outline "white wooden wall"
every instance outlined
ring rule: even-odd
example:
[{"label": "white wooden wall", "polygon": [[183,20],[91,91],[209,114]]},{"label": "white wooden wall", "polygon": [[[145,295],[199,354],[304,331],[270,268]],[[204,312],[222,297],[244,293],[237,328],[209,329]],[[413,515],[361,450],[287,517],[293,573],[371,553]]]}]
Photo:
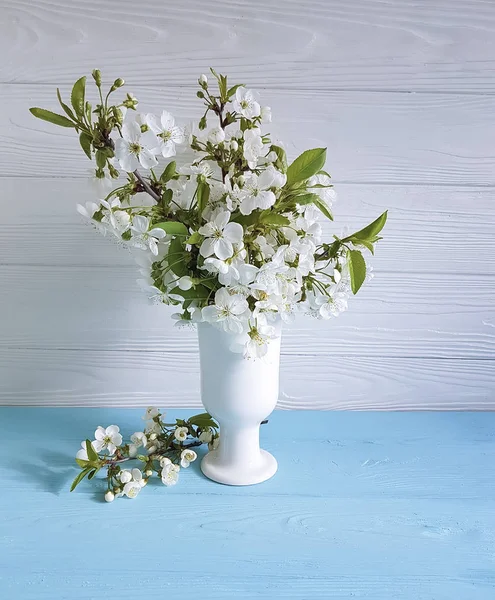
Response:
[{"label": "white wooden wall", "polygon": [[201,102],[195,98],[195,79],[211,66],[259,90],[275,116],[272,131],[286,141],[292,157],[307,147],[328,146],[329,164],[339,193],[335,233],[346,224],[357,228],[388,207],[389,220],[374,263],[375,279],[353,300],[350,311],[331,323],[301,320],[284,335],[281,408],[467,409],[495,408],[494,342],[495,338],[495,2],[484,0],[226,0],[216,2],[147,0],[0,0],[0,403],[63,405],[199,405],[196,335],[172,329],[167,308],[150,307],[135,285],[135,271],[126,254],[80,223],[74,205],[92,198],[84,178],[88,167],[73,134],[33,119],[27,109],[34,105],[56,109],[55,86],[67,93],[75,79],[99,66],[107,80],[123,76],[146,110],[168,109],[182,119],[197,117]]}]

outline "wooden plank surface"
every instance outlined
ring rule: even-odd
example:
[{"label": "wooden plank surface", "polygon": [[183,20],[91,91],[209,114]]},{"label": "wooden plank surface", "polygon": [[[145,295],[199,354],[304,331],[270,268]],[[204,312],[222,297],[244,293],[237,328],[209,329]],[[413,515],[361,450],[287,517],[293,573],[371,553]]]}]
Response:
[{"label": "wooden plank surface", "polygon": [[259,87],[296,88],[307,90],[338,89],[408,91],[462,91],[466,93],[493,93],[495,89],[493,73],[495,6],[485,0],[403,0],[391,2],[376,0],[288,0],[254,0],[249,3],[227,0],[206,4],[200,0],[187,0],[173,4],[154,0],[133,1],[61,0],[1,0],[0,50],[5,57],[0,66],[0,82],[72,84],[76,76],[100,66],[111,79],[121,75],[139,85],[164,82],[168,85],[191,86],[200,73],[212,66]]},{"label": "wooden plank surface", "polygon": [[[395,410],[489,409],[493,407],[495,376],[493,361],[480,359],[442,359],[331,355],[305,348],[300,355],[283,354],[281,364],[281,387],[278,407],[286,409],[337,409],[360,410],[366,409]],[[199,383],[199,360],[197,351],[179,352],[174,348],[167,352],[76,350],[61,349],[56,350],[8,349],[0,348],[0,405],[88,406],[145,406],[158,403],[164,406],[200,406]]]},{"label": "wooden plank surface", "polygon": [[[283,90],[266,90],[261,101],[271,106],[274,120],[269,129],[275,138],[284,140],[291,159],[308,147],[328,147],[328,167],[336,182],[403,184],[441,184],[451,186],[493,186],[495,182],[495,151],[493,145],[493,129],[495,125],[495,97],[446,94],[404,94]],[[54,85],[0,85],[3,108],[0,118],[0,155],[1,175],[20,177],[86,177],[90,165],[80,149],[74,132],[34,119],[27,110],[33,105],[55,110],[57,106]],[[140,86],[135,92],[141,100],[141,111],[161,112],[165,107],[184,123],[197,118],[203,106],[192,89],[165,86],[158,88]]]},{"label": "wooden plank surface", "polygon": [[[103,595],[109,600],[121,599],[123,590],[135,590],[148,600],[185,595],[184,589],[199,590],[205,600],[221,598],[322,600],[355,598],[412,600],[431,598],[438,600],[491,600],[495,593],[495,517],[493,465],[495,415],[491,413],[402,413],[276,412],[262,431],[262,444],[278,458],[279,470],[275,477],[261,485],[241,488],[217,485],[202,476],[196,463],[187,472],[181,471],[179,485],[167,489],[159,483],[149,485],[135,500],[121,499],[109,505],[102,502],[102,482],[82,483],[72,495],[67,490],[77,471],[72,460],[81,439],[91,435],[97,424],[118,423],[127,435],[140,427],[142,411],[115,409],[4,409],[0,409],[0,437],[4,443],[0,474],[3,492],[0,496],[0,594],[16,600],[95,600]],[[184,411],[174,412],[169,417],[184,416]]]}]

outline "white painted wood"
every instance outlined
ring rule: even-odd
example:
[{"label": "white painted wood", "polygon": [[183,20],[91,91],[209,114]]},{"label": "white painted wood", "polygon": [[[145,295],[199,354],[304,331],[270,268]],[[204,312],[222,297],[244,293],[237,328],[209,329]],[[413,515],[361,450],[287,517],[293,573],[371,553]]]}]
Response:
[{"label": "white painted wood", "polygon": [[[335,180],[359,183],[441,184],[453,185],[494,185],[495,155],[492,132],[495,121],[495,96],[472,96],[444,94],[406,94],[281,90],[267,90],[261,99],[272,107],[274,122],[269,126],[273,136],[286,142],[288,153],[292,158],[308,147],[328,147],[328,168]],[[14,176],[71,176],[85,177],[90,164],[82,152],[72,130],[54,126],[33,118],[27,110],[34,105],[56,110],[57,102],[53,85],[0,85],[4,108],[0,116],[0,135],[4,141],[0,149],[0,160],[3,175]],[[192,89],[164,88],[139,87],[141,110],[159,112],[165,107],[184,123],[200,116],[202,105]]]},{"label": "white painted wood", "polygon": [[271,131],[285,141],[291,158],[309,146],[329,146],[329,168],[340,192],[335,224],[326,225],[327,234],[340,233],[343,226],[358,227],[389,207],[389,222],[373,263],[377,277],[351,304],[350,311],[330,324],[302,319],[284,333],[281,408],[495,408],[494,334],[495,322],[495,76],[495,4],[481,0],[348,0],[270,0],[168,3],[153,0],[98,3],[94,0],[0,0],[0,102],[0,404],[194,405],[199,401],[197,346],[194,334],[173,329],[167,308],[149,306],[134,284],[134,268],[125,252],[82,225],[73,207],[92,198],[84,178],[90,165],[81,152],[73,133],[35,120],[27,110],[33,105],[56,109],[55,86],[67,94],[75,78],[99,65],[108,79],[123,75],[140,99],[142,111],[169,109],[184,121],[196,117],[202,105],[194,95],[195,78],[211,65],[259,89],[275,115]]},{"label": "white painted wood", "polygon": [[68,84],[98,65],[110,79],[123,75],[135,86],[152,83],[166,85],[189,86],[210,66],[262,88],[332,89],[433,91],[494,92],[493,66],[495,21],[495,5],[485,0],[397,0],[390,2],[375,0],[254,0],[248,3],[237,0],[164,2],[160,0],[108,0],[103,3],[98,0],[0,0],[0,51],[4,59],[0,65],[0,82]]},{"label": "white painted wood", "polygon": [[[335,357],[303,348],[300,356],[282,355],[279,408],[343,409],[350,410],[372,409],[385,410],[460,409],[493,409],[494,368],[491,360],[435,359],[413,358]],[[123,352],[11,349],[0,349],[0,404],[14,405],[81,406],[144,406],[149,405],[199,407],[199,365],[197,350],[181,353],[175,349],[169,352]]]},{"label": "white painted wood", "polygon": [[[382,270],[436,273],[494,275],[495,269],[495,188],[479,188],[425,186],[336,185],[338,199],[334,206],[335,223],[323,222],[326,235],[341,234],[345,225],[357,229],[389,208],[389,217],[384,238],[378,246],[373,263],[378,275]],[[47,266],[128,266],[130,262],[127,253],[83,224],[83,220],[75,209],[76,205],[94,199],[90,186],[82,179],[62,179],[0,178],[0,264]],[[478,264],[482,242],[484,251],[483,264]]]}]

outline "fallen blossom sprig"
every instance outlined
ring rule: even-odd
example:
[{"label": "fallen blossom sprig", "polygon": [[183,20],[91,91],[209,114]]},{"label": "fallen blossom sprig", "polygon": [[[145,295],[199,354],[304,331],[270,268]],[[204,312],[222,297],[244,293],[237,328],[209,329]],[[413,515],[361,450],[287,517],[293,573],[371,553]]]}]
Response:
[{"label": "fallen blossom sprig", "polygon": [[[144,430],[133,433],[128,442],[124,442],[120,429],[116,424],[106,427],[98,426],[95,432],[94,440],[87,439],[81,443],[81,448],[76,455],[76,462],[82,470],[73,481],[70,491],[74,490],[85,478],[92,480],[100,470],[106,469],[106,491],[103,498],[109,503],[119,497],[135,498],[154,474],[167,486],[173,486],[178,482],[180,469],[188,468],[198,457],[194,449],[206,443],[211,451],[217,448],[219,441],[219,424],[207,413],[202,413],[186,419],[176,419],[175,423],[165,423],[165,414],[154,407],[148,407],[143,418],[146,423]],[[131,462],[136,465],[131,468],[124,468],[125,463]]]},{"label": "fallen blossom sprig", "polygon": [[[133,251],[142,276],[138,282],[152,302],[179,307],[178,324],[208,323],[235,336],[231,348],[249,358],[263,357],[277,332],[276,321],[290,322],[297,311],[321,319],[331,319],[347,309],[348,300],[371,276],[363,251],[372,252],[387,219],[387,211],[357,232],[324,241],[320,217],[333,221],[332,206],[335,196],[331,177],[325,169],[326,148],[307,149],[289,165],[283,143],[272,139],[265,126],[273,119],[270,107],[260,105],[258,94],[241,84],[229,85],[227,77],[211,69],[212,82],[206,75],[199,76],[197,95],[205,109],[195,128],[182,127],[166,109],[158,115],[135,112],[139,101],[131,94],[113,103],[114,94],[124,86],[124,79],[116,79],[105,94],[99,69],[92,73],[98,96],[94,106],[87,98],[85,76],[76,81],[70,95],[70,106],[56,89],[63,115],[37,107],[29,109],[35,117],[76,131],[83,153],[97,164],[94,175],[98,199],[78,206],[78,210],[101,234],[113,237]],[[181,167],[173,158],[181,153]]]}]

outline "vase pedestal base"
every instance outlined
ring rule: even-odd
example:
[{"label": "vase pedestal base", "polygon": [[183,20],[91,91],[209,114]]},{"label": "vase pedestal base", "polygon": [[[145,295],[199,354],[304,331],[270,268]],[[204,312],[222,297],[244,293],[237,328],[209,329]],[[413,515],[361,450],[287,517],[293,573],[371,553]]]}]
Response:
[{"label": "vase pedestal base", "polygon": [[257,459],[248,465],[239,466],[234,464],[228,464],[222,460],[218,450],[214,450],[209,452],[203,459],[201,463],[201,469],[204,475],[210,479],[219,483],[238,486],[258,484],[270,479],[276,472],[278,467],[276,459],[268,452],[264,450],[260,450],[260,454]]}]

